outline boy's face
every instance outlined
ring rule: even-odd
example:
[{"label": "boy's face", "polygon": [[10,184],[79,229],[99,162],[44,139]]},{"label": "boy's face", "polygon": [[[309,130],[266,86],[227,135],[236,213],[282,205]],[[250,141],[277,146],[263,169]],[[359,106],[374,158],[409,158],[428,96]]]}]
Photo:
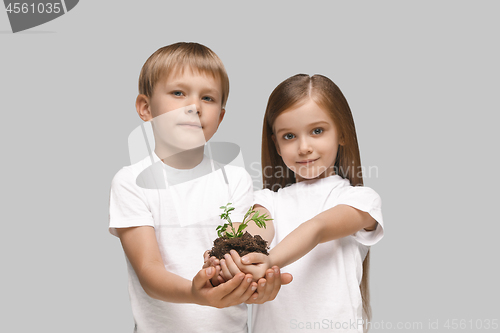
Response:
[{"label": "boy's face", "polygon": [[175,149],[187,150],[204,145],[216,132],[225,112],[221,105],[222,99],[222,89],[220,80],[208,75],[194,72],[189,68],[185,68],[183,72],[178,72],[160,80],[157,84],[150,99],[143,95],[140,95],[146,99],[144,109],[145,113],[141,114],[138,104],[138,111],[142,119],[147,121],[153,119],[153,126],[155,130],[155,137],[160,140],[162,145],[169,146]]}]

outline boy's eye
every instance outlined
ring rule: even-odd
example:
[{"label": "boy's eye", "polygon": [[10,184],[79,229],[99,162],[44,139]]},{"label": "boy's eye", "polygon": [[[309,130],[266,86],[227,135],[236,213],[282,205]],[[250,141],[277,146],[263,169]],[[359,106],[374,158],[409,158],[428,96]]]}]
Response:
[{"label": "boy's eye", "polygon": [[181,96],[184,94],[180,91],[175,91],[171,93],[175,96]]},{"label": "boy's eye", "polygon": [[288,133],[284,135],[283,138],[283,139],[287,140],[291,140],[292,139],[296,136],[295,135],[291,133]]},{"label": "boy's eye", "polygon": [[203,100],[209,102],[214,101],[214,99],[208,96],[206,96],[202,98]]},{"label": "boy's eye", "polygon": [[317,128],[313,130],[313,134],[317,135],[322,133],[323,131],[323,129],[321,128]]}]

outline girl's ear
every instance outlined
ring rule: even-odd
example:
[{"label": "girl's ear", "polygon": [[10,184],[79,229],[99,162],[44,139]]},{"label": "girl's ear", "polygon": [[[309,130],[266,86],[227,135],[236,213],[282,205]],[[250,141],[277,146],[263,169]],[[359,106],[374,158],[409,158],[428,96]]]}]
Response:
[{"label": "girl's ear", "polygon": [[275,145],[277,151],[280,156],[281,156],[280,147],[279,149],[279,144],[278,144],[275,136],[273,133],[272,138],[272,139]]},{"label": "girl's ear", "polygon": [[148,121],[152,119],[153,117],[151,112],[149,99],[146,95],[142,94],[139,94],[136,100],[136,109],[139,116],[143,121]]},{"label": "girl's ear", "polygon": [[344,146],[345,144],[345,142],[344,135],[342,134],[339,139],[339,145]]}]

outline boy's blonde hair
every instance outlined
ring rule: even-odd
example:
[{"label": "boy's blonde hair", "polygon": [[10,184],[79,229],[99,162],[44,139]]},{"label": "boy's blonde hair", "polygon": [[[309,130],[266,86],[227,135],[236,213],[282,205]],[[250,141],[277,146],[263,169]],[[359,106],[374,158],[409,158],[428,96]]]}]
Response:
[{"label": "boy's blonde hair", "polygon": [[160,48],[150,56],[142,67],[139,79],[139,93],[145,95],[150,98],[158,81],[171,75],[178,72],[182,73],[184,69],[188,68],[195,72],[211,76],[220,81],[222,90],[222,98],[221,105],[224,109],[229,93],[229,80],[224,66],[221,60],[212,50],[205,46],[198,43],[190,42],[180,42]]}]

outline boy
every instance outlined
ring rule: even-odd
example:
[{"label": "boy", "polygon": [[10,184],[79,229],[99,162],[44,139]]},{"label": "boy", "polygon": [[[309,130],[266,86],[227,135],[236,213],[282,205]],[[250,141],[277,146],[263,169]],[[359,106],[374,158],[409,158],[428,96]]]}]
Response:
[{"label": "boy", "polygon": [[209,280],[219,274],[220,268],[209,267],[198,271],[203,262],[202,253],[212,246],[216,227],[220,222],[219,207],[231,201],[236,209],[233,214],[235,221],[240,220],[253,202],[251,178],[244,169],[232,166],[214,168],[214,161],[204,154],[204,143],[214,135],[225,114],[225,105],[229,91],[229,82],[222,62],[209,48],[196,43],[176,43],[157,50],[146,62],[141,70],[136,108],[142,120],[151,121],[155,140],[154,153],[143,161],[121,169],[113,178],[110,196],[110,232],[119,237],[126,255],[129,278],[129,290],[135,323],[135,332],[246,332],[247,308],[244,303],[260,303],[274,299],[281,285],[281,277],[277,268],[268,272],[267,284],[263,287],[264,279],[254,283],[250,274],[239,273],[232,279],[214,288]]}]

